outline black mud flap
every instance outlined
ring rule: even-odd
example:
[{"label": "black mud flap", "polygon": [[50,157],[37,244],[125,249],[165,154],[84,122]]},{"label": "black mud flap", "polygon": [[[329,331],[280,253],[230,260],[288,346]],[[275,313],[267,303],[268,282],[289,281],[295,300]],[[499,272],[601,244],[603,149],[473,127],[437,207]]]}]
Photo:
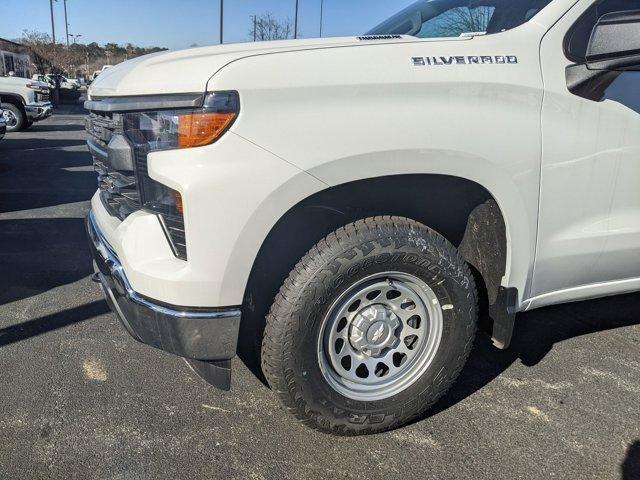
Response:
[{"label": "black mud flap", "polygon": [[231,360],[209,361],[203,361],[185,358],[185,360],[195,373],[208,383],[224,391],[229,391],[231,387]]},{"label": "black mud flap", "polygon": [[489,306],[489,315],[493,322],[492,335],[492,339],[494,346],[500,349],[507,349],[510,345],[512,339],[516,314],[516,308],[518,296],[518,292],[516,288],[511,288],[499,287],[498,294],[495,302]]}]

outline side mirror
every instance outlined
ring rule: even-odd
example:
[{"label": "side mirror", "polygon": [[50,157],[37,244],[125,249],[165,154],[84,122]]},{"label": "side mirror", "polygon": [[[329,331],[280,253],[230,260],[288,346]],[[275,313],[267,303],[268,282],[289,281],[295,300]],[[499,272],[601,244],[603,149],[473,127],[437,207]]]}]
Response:
[{"label": "side mirror", "polygon": [[627,70],[640,70],[640,10],[635,11],[617,12],[604,15],[599,19],[592,32],[586,53],[586,65],[589,70],[626,71]]}]

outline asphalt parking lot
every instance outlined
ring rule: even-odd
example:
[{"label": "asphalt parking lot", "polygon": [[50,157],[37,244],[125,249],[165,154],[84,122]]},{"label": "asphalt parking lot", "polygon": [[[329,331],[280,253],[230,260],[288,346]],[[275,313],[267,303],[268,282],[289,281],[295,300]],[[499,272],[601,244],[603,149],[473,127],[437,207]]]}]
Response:
[{"label": "asphalt parking lot", "polygon": [[496,351],[482,334],[459,381],[428,417],[402,430],[364,438],[336,438],[301,427],[281,408],[274,395],[236,358],[232,392],[222,393],[202,382],[182,360],[134,342],[109,312],[97,286],[89,280],[92,270],[82,222],[97,182],[84,143],[82,108],[69,108],[24,132],[7,135],[0,143],[0,479],[80,478],[85,479],[143,479],[398,478],[454,479],[503,478],[638,479],[640,475],[640,294],[543,309],[519,316],[514,344],[509,351]]}]

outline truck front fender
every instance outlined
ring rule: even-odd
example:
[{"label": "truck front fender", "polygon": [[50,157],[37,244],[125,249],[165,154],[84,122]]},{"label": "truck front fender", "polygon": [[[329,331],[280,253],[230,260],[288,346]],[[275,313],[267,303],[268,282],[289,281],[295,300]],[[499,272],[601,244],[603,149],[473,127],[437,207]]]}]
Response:
[{"label": "truck front fender", "polygon": [[362,179],[363,171],[370,178],[394,175],[411,174],[429,174],[453,176],[474,182],[485,188],[495,200],[503,215],[506,229],[507,250],[505,275],[501,282],[503,286],[517,288],[521,294],[526,294],[529,290],[535,252],[535,228],[537,216],[537,205],[525,200],[521,186],[516,183],[516,179],[531,175],[532,185],[538,185],[537,173],[524,169],[516,173],[495,162],[462,151],[429,149],[414,149],[380,152],[339,159],[315,167],[308,172],[328,185],[334,186]]},{"label": "truck front fender", "polygon": [[0,91],[0,98],[3,102],[15,104],[16,106],[23,107],[27,102],[23,96],[14,92]]}]

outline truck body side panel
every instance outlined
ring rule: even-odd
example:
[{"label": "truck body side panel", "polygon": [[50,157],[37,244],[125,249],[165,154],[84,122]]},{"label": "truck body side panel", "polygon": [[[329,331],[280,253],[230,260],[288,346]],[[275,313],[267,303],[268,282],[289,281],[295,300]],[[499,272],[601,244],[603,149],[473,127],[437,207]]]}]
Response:
[{"label": "truck body side panel", "polygon": [[[304,170],[328,185],[336,185],[360,179],[399,174],[442,174],[463,177],[483,185],[496,199],[505,217],[509,246],[506,273],[502,284],[518,288],[523,300],[528,294],[535,250],[541,149],[540,116],[543,95],[538,44],[546,29],[532,23],[498,35],[444,41],[418,40],[408,43],[339,48],[279,54],[276,68],[268,68],[273,59],[270,55],[247,58],[230,64],[209,82],[209,89],[237,89],[241,94],[242,114],[232,131]],[[469,57],[486,57],[494,60],[483,64],[469,63]],[[246,235],[264,236],[265,232],[253,230],[247,225]],[[497,57],[512,57],[512,63],[498,63]],[[261,217],[264,213],[257,209],[253,217]],[[258,79],[251,74],[255,71],[263,72]]]},{"label": "truck body side panel", "polygon": [[624,72],[615,79],[600,100],[583,98],[568,91],[565,68],[573,63],[564,55],[563,44],[565,36],[572,26],[594,2],[582,0],[561,19],[543,39],[541,53],[545,90],[543,113],[543,154],[539,235],[531,307],[632,291],[640,285],[640,190],[637,185],[640,178],[640,72]]}]

